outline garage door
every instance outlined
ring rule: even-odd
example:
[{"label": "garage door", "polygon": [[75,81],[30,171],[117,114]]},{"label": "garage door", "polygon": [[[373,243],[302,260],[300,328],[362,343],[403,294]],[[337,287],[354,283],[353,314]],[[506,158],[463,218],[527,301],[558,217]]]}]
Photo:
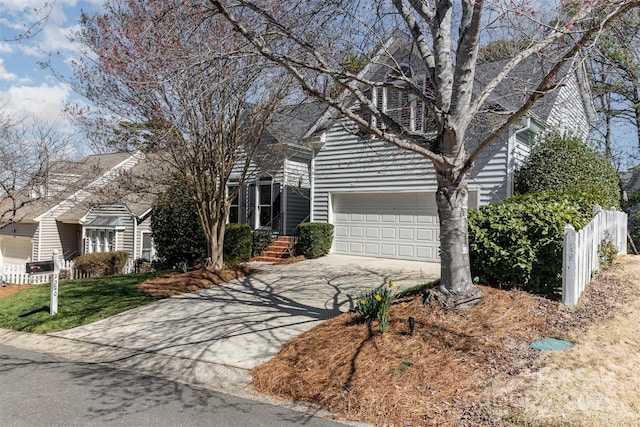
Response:
[{"label": "garage door", "polygon": [[2,251],[2,257],[4,262],[10,264],[24,263],[31,260],[31,239],[15,238],[6,238],[1,240],[0,241],[0,248]]},{"label": "garage door", "polygon": [[385,194],[349,194],[333,195],[334,227],[334,252],[342,254],[429,261],[439,261],[439,227],[434,193],[403,193]]}]

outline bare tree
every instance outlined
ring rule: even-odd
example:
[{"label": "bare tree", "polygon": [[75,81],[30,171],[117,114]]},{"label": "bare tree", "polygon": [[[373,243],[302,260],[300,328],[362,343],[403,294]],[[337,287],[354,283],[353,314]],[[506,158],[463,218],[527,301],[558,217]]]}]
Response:
[{"label": "bare tree", "polygon": [[31,8],[30,9],[33,19],[29,22],[24,23],[23,31],[10,36],[0,38],[2,40],[9,42],[17,42],[32,38],[41,33],[48,22],[55,4],[55,0],[50,0],[43,3],[41,7]]},{"label": "bare tree", "polygon": [[[83,16],[77,38],[86,48],[86,56],[74,64],[75,78],[72,85],[97,106],[94,110],[74,110],[90,121],[108,125],[118,131],[111,134],[110,143],[121,148],[137,148],[153,154],[156,164],[179,177],[195,202],[206,238],[212,269],[223,268],[223,247],[225,226],[232,200],[236,197],[242,183],[258,168],[263,157],[257,155],[263,133],[284,98],[290,95],[290,76],[247,48],[247,41],[235,32],[229,23],[219,17],[206,17],[201,9],[202,3],[194,0],[145,1],[127,2],[112,0],[105,4],[105,13],[93,16]],[[227,186],[231,179],[235,185]]]},{"label": "bare tree", "polygon": [[597,129],[600,134],[607,156],[612,157],[614,151],[618,148],[612,138],[612,127],[615,122],[629,125],[636,130],[635,136],[637,140],[635,153],[637,157],[640,140],[640,37],[637,32],[640,28],[640,15],[635,11],[623,17],[605,31],[598,40],[596,46],[587,64],[597,103],[598,112],[601,118],[601,126]]},{"label": "bare tree", "polygon": [[[304,90],[356,124],[362,131],[388,143],[422,156],[430,161],[435,169],[438,189],[436,195],[440,222],[441,276],[440,296],[447,304],[479,299],[479,290],[473,285],[469,265],[467,223],[468,192],[467,179],[474,162],[484,150],[528,112],[535,102],[558,85],[561,70],[568,68],[576,56],[590,48],[598,34],[615,19],[640,5],[640,0],[585,1],[576,3],[576,7],[564,11],[550,24],[535,1],[438,0],[344,1],[289,1],[209,0],[211,7],[233,24],[236,31],[245,36],[262,55],[286,69]],[[535,55],[545,56],[546,68],[538,84],[519,94],[517,108],[502,113],[476,144],[471,144],[467,137],[472,123],[484,122],[481,114],[491,106],[492,94],[518,66]],[[424,103],[431,117],[431,127],[417,131],[388,114],[369,95],[372,89],[399,91]],[[480,87],[475,80],[479,46],[483,37],[523,39],[528,42]],[[366,72],[355,74],[340,66],[341,58],[333,54],[355,52],[369,57],[372,70],[376,66],[393,78],[369,78]],[[417,66],[426,72],[426,81],[421,81],[406,66],[406,52],[411,52]],[[356,100],[361,108],[355,109],[346,99]],[[398,29],[409,36],[392,37]],[[339,87],[343,91],[327,91],[326,87]]]},{"label": "bare tree", "polygon": [[60,185],[65,185],[55,178],[59,175],[57,168],[62,163],[70,158],[70,136],[63,136],[55,126],[43,120],[17,118],[0,109],[0,228],[19,220],[29,205],[36,205],[45,201],[50,201],[60,190]]}]

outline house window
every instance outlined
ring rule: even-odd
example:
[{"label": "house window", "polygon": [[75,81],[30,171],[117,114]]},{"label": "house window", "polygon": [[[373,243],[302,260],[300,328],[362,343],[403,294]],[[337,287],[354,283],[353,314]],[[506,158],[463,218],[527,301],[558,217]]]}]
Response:
[{"label": "house window", "polygon": [[142,233],[142,245],[141,258],[147,261],[151,261],[152,259],[152,237],[151,233]]},{"label": "house window", "polygon": [[[407,87],[406,90],[401,87],[407,83],[399,80],[395,80],[391,74],[387,80],[395,85],[392,87],[373,87],[365,92],[374,105],[404,130],[414,132],[423,133],[430,131],[430,124],[428,115],[423,101]],[[372,125],[384,130],[386,127],[379,119],[375,117],[365,108],[358,107],[361,111],[361,116]],[[413,78],[414,83],[419,91],[424,93],[426,89],[426,78],[423,76]],[[411,77],[411,72],[403,70],[407,77]]]},{"label": "house window", "polygon": [[105,230],[93,229],[87,231],[87,253],[93,253],[110,252],[115,250],[115,230]]},{"label": "house window", "polygon": [[[239,216],[239,205],[238,201],[239,197],[239,192],[231,201],[231,203],[229,212],[228,223],[240,223]],[[227,190],[227,194],[230,194],[237,190],[237,186],[231,185],[233,186],[228,186]]]},{"label": "house window", "polygon": [[124,230],[125,228],[120,218],[113,216],[98,216],[90,221],[84,226],[85,244],[85,253],[98,253],[115,251],[117,246],[116,240],[117,236],[116,232]]}]

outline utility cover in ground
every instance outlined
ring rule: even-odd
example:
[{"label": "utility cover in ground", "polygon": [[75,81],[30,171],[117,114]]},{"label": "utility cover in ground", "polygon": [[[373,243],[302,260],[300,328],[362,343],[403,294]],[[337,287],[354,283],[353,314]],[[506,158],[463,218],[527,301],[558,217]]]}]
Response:
[{"label": "utility cover in ground", "polygon": [[530,344],[530,347],[537,350],[554,351],[564,350],[565,349],[573,346],[574,343],[567,341],[548,337],[534,342]]}]

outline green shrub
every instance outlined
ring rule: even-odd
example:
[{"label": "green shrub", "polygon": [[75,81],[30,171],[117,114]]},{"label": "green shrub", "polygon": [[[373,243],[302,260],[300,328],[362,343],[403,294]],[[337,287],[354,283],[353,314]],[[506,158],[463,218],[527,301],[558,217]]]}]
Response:
[{"label": "green shrub", "polygon": [[515,191],[520,194],[547,191],[576,191],[590,193],[598,197],[598,202],[605,210],[613,206],[619,208],[621,192],[619,178],[615,170],[604,157],[592,149],[578,137],[556,133],[551,133],[544,136],[532,149],[530,155],[515,175]]},{"label": "green shrub", "polygon": [[618,253],[618,251],[612,240],[611,236],[607,234],[598,246],[598,258],[601,269],[606,267],[612,264]]},{"label": "green shrub", "polygon": [[252,244],[252,235],[250,227],[244,224],[227,224],[225,229],[224,246],[223,250],[225,263],[234,264],[248,261],[251,256]]},{"label": "green shrub", "polygon": [[252,247],[251,251],[253,256],[258,256],[265,250],[269,247],[273,240],[273,236],[272,232],[268,231],[257,230],[252,232]]},{"label": "green shrub", "polygon": [[74,268],[82,273],[90,275],[92,277],[98,277],[122,274],[125,265],[128,259],[129,255],[127,252],[121,251],[114,251],[116,252],[92,253],[79,256],[74,259]]},{"label": "green shrub", "polygon": [[332,245],[334,225],[326,223],[308,222],[310,223],[305,223],[299,224],[297,229],[298,233],[297,248],[296,246],[297,253],[303,255],[307,258],[316,258],[328,254]]},{"label": "green shrub", "polygon": [[207,257],[207,245],[201,223],[198,217],[195,204],[188,195],[185,186],[176,183],[169,187],[165,191],[154,203],[151,214],[151,225],[153,241],[156,248],[158,257],[162,260],[165,268],[171,268],[182,262],[192,265]]},{"label": "green shrub", "polygon": [[562,256],[564,229],[567,224],[571,224],[577,229],[581,229],[591,220],[593,213],[593,196],[585,193],[567,192],[548,192],[522,195],[506,199],[503,204],[483,206],[479,210],[469,211],[469,242],[472,273],[478,282],[492,286],[521,287],[534,293],[550,293],[561,289]]}]

